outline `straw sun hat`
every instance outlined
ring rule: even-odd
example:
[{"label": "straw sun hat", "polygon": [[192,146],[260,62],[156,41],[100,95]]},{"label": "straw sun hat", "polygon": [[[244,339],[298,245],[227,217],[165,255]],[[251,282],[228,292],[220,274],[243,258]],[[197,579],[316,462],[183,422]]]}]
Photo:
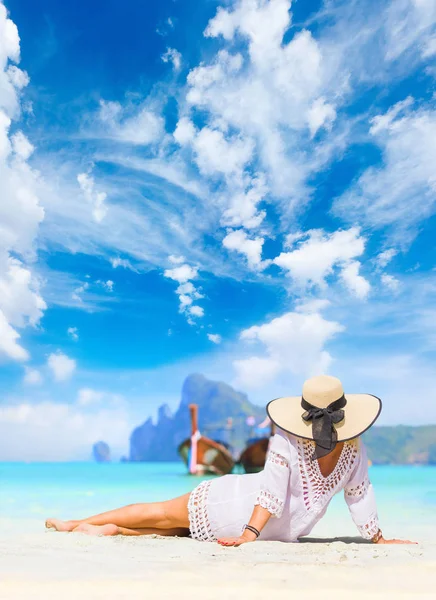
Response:
[{"label": "straw sun hat", "polygon": [[381,411],[381,400],[372,394],[345,394],[340,380],[335,377],[324,375],[320,375],[306,380],[303,386],[302,396],[283,397],[271,401],[267,407],[267,412],[272,422],[276,424],[280,429],[299,437],[316,441],[316,446],[314,458],[320,458],[333,450],[337,442],[350,440],[362,434],[375,422]]}]

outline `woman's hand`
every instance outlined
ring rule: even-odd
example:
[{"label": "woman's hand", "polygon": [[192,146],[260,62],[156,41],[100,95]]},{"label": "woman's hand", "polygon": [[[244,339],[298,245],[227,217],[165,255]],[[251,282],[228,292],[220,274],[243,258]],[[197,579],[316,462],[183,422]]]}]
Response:
[{"label": "woman's hand", "polygon": [[379,544],[417,544],[417,542],[409,541],[411,540],[390,539],[385,539],[382,537],[375,543]]},{"label": "woman's hand", "polygon": [[240,537],[230,537],[220,538],[217,540],[220,545],[225,546],[232,546],[237,547],[245,543],[247,543],[255,540],[250,540],[243,536],[238,536]]},{"label": "woman's hand", "polygon": [[220,538],[217,540],[220,545],[225,546],[232,546],[237,547],[245,543],[252,542],[256,540],[256,535],[250,531],[246,529],[242,535],[237,537],[230,537]]}]

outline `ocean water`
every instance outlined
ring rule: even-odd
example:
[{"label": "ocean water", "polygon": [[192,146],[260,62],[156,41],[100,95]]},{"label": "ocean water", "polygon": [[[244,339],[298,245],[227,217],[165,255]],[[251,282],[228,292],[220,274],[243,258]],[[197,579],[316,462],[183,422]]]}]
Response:
[{"label": "ocean water", "polygon": [[[62,518],[81,518],[130,503],[166,500],[191,491],[202,479],[188,475],[182,463],[113,463],[106,464],[84,463],[0,463],[0,518],[10,520],[30,519],[43,521],[48,516]],[[375,466],[370,468],[370,477],[375,489],[379,514],[381,522],[394,536],[417,535],[436,538],[436,467],[424,466]],[[342,494],[338,494],[333,500],[318,533],[337,531],[338,535],[355,535],[354,525],[350,530],[346,506]]]}]

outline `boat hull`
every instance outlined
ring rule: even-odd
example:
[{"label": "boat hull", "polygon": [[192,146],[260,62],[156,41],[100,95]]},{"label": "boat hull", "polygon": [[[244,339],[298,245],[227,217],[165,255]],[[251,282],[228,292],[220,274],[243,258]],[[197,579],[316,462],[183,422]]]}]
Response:
[{"label": "boat hull", "polygon": [[[208,438],[201,436],[197,442],[197,454],[196,475],[225,475],[232,472],[234,465],[234,461],[232,456],[228,450],[222,445]],[[191,447],[191,440],[189,437],[178,446],[178,453],[189,469],[189,459]]]},{"label": "boat hull", "polygon": [[262,471],[264,468],[269,445],[269,437],[264,437],[249,443],[240,456],[239,461],[246,473],[256,473]]}]

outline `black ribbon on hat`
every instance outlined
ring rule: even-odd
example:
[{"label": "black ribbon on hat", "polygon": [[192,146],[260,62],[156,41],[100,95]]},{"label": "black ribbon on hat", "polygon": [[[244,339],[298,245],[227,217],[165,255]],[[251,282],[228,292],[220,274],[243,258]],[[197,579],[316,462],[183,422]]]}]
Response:
[{"label": "black ribbon on hat", "polygon": [[316,445],[312,460],[323,457],[332,451],[336,447],[337,441],[337,432],[334,425],[344,419],[345,414],[343,409],[347,402],[345,396],[342,397],[328,405],[326,408],[320,408],[311,404],[302,397],[301,404],[302,408],[306,411],[302,416],[304,421],[312,421],[312,435]]}]

